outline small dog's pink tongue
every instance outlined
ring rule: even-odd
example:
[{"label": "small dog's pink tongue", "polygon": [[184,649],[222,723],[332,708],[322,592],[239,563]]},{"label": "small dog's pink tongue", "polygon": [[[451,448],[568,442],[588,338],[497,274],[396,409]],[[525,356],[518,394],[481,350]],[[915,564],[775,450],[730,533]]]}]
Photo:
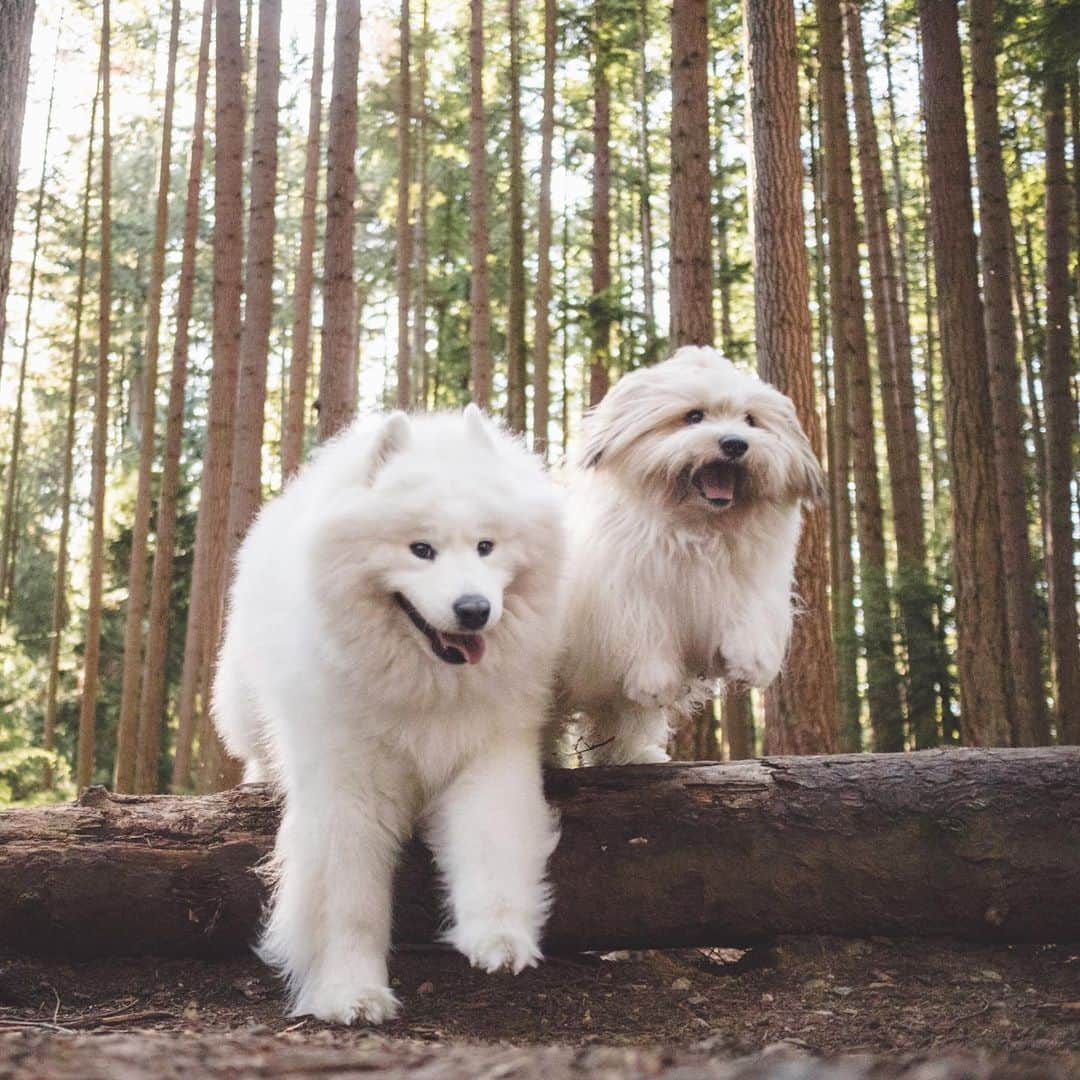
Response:
[{"label": "small dog's pink tongue", "polygon": [[720,463],[704,466],[699,473],[702,491],[709,500],[719,499],[731,500],[734,496],[736,473],[734,467]]},{"label": "small dog's pink tongue", "polygon": [[438,632],[438,636],[444,647],[450,649],[457,649],[464,657],[467,664],[478,664],[485,653],[485,642],[483,636],[476,634],[455,634]]}]

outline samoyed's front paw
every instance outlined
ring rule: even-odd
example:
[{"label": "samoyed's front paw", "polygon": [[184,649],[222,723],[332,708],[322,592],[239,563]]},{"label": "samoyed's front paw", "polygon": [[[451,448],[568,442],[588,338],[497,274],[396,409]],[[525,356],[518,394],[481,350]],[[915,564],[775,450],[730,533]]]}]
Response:
[{"label": "samoyed's front paw", "polygon": [[360,987],[344,982],[326,981],[303,989],[297,999],[292,1016],[312,1015],[323,1021],[348,1025],[358,1022],[373,1024],[380,1024],[397,1016],[401,1007],[390,988],[380,986]]},{"label": "samoyed's front paw", "polygon": [[534,967],[543,958],[534,934],[526,931],[496,924],[479,923],[474,926],[458,926],[452,933],[451,940],[455,947],[467,957],[472,965],[489,973],[507,971],[518,974],[527,967]]},{"label": "samoyed's front paw", "polygon": [[638,705],[648,708],[660,708],[672,705],[687,692],[687,682],[678,666],[658,657],[650,657],[641,661],[636,668],[628,672],[624,680],[624,691],[628,699]]}]

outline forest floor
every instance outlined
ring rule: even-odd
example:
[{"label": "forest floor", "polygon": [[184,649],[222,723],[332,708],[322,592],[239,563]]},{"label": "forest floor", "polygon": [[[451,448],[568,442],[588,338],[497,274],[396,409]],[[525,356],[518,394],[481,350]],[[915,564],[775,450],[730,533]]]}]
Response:
[{"label": "forest floor", "polygon": [[281,986],[253,957],[228,960],[114,959],[74,963],[13,958],[0,959],[0,1079],[56,1078],[329,1077],[366,1074],[419,1077],[619,1077],[816,1078],[907,1077],[928,1080],[1080,1077],[1080,946],[985,946],[909,940],[846,941],[815,938],[784,940],[748,951],[690,950],[554,958],[518,977],[477,974],[452,951],[411,950],[395,953],[390,973],[403,1005],[402,1018],[379,1029],[346,1029],[284,1016]]}]

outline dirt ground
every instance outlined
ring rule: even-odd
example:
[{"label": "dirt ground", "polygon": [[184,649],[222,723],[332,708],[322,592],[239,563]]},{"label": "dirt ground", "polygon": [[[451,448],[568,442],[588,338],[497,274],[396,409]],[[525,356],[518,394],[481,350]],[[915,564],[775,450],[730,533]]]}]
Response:
[{"label": "dirt ground", "polygon": [[245,1077],[387,1075],[434,1077],[530,1077],[591,1076],[842,1078],[906,1076],[937,1080],[964,1077],[1080,1077],[1080,946],[982,946],[920,941],[784,940],[746,952],[694,950],[554,958],[518,977],[481,975],[451,951],[400,951],[392,960],[392,981],[404,1005],[402,1018],[379,1029],[343,1029],[284,1015],[281,987],[253,957],[214,962],[156,959],[95,961],[76,964],[14,958],[0,959],[0,1078]]}]

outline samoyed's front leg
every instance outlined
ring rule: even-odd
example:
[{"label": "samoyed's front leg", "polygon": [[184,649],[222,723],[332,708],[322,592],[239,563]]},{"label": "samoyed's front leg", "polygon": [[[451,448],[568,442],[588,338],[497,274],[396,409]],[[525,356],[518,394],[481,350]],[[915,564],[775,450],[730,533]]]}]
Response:
[{"label": "samoyed's front leg", "polygon": [[505,969],[517,973],[541,959],[540,936],[550,905],[550,889],[545,880],[546,863],[558,840],[558,827],[543,795],[538,744],[533,733],[519,733],[483,750],[439,797],[429,820],[429,839],[447,883],[454,925],[446,938],[476,966],[490,972]]},{"label": "samoyed's front leg", "polygon": [[396,1015],[399,1005],[388,984],[386,957],[390,942],[392,877],[401,831],[398,821],[386,821],[385,809],[355,793],[330,791],[312,792],[322,802],[287,804],[274,851],[278,877],[270,914],[260,946],[260,955],[287,978],[293,1002],[293,1016],[310,1014],[327,1021],[349,1024],[359,1020],[377,1024]]}]

